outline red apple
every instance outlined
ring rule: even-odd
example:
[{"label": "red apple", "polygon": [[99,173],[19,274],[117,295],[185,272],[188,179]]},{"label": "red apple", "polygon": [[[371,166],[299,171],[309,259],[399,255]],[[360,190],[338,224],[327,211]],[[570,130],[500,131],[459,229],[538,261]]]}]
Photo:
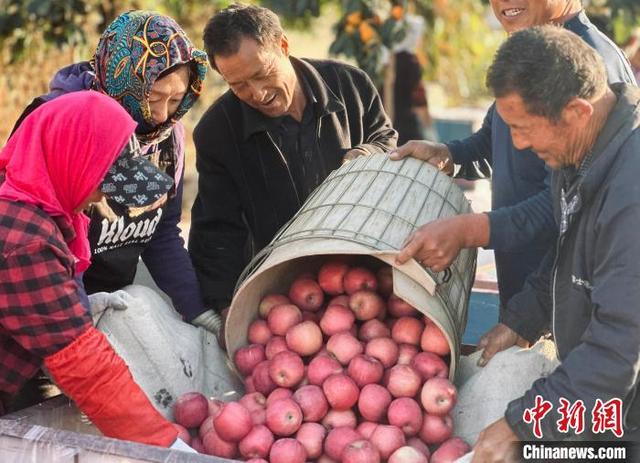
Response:
[{"label": "red apple", "polygon": [[339,463],[329,457],[328,455],[324,454],[320,456],[320,457],[317,461],[317,463]]},{"label": "red apple", "polygon": [[317,354],[311,361],[308,366],[307,375],[310,384],[321,386],[325,379],[332,374],[342,373],[343,369],[339,362],[334,358],[326,354]]},{"label": "red apple", "polygon": [[213,422],[214,428],[219,437],[228,442],[238,442],[249,433],[253,425],[253,423],[250,412],[242,405],[238,402],[227,402],[219,414],[215,417]]},{"label": "red apple", "polygon": [[433,323],[428,323],[423,331],[420,344],[423,351],[432,352],[441,356],[447,356],[450,352],[450,346],[443,332]]},{"label": "red apple", "polygon": [[246,377],[245,377],[243,381],[245,389],[245,393],[251,393],[256,392],[253,376],[251,375]]},{"label": "red apple", "polygon": [[306,451],[302,444],[296,440],[291,438],[277,439],[272,446],[270,451],[269,458],[269,463],[305,463],[307,456]]},{"label": "red apple", "polygon": [[196,436],[191,439],[190,445],[192,449],[199,453],[204,454],[206,453],[203,443],[202,439],[198,436]]},{"label": "red apple", "polygon": [[319,326],[314,321],[304,321],[288,329],[285,337],[287,346],[290,350],[302,356],[309,356],[319,351],[323,344],[323,336]]},{"label": "red apple", "polygon": [[356,429],[361,436],[366,439],[370,439],[370,437],[374,431],[378,424],[378,423],[373,422],[369,421],[363,421],[358,425]]},{"label": "red apple", "polygon": [[366,420],[378,423],[382,420],[386,413],[388,407],[392,400],[392,398],[388,390],[383,386],[376,384],[369,384],[363,387],[358,400],[358,409],[362,417]]},{"label": "red apple", "polygon": [[392,339],[399,344],[409,344],[418,346],[420,345],[420,341],[424,327],[423,323],[418,319],[411,317],[402,317],[397,320],[392,329]]},{"label": "red apple", "polygon": [[418,354],[418,349],[415,345],[407,344],[401,344],[397,347],[399,348],[398,359],[396,363],[399,365],[409,365],[414,357]]},{"label": "red apple", "polygon": [[422,453],[427,459],[428,460],[431,454],[431,453],[428,446],[419,437],[413,437],[407,440],[407,444]]},{"label": "red apple", "polygon": [[448,378],[449,370],[447,365],[442,358],[437,355],[430,352],[420,352],[411,360],[411,366],[420,374],[423,381],[425,381],[433,377]]},{"label": "red apple", "polygon": [[341,305],[334,304],[329,306],[328,306],[320,322],[320,326],[324,334],[330,336],[344,331],[348,331],[353,327],[355,320],[355,314],[348,308]]},{"label": "red apple", "polygon": [[256,425],[239,443],[238,447],[241,456],[245,458],[265,458],[269,455],[269,451],[274,441],[274,437],[270,430],[265,425]]},{"label": "red apple", "polygon": [[419,314],[418,310],[402,299],[393,294],[389,296],[387,303],[389,313],[393,316],[399,318],[405,316],[415,316]]},{"label": "red apple", "polygon": [[202,444],[206,454],[231,459],[235,458],[238,452],[237,443],[225,441],[216,432],[214,428],[211,428],[202,438]]},{"label": "red apple", "polygon": [[258,410],[262,410],[266,409],[266,397],[261,393],[257,392],[253,392],[245,395],[239,399],[239,403],[245,407],[250,412]]},{"label": "red apple", "polygon": [[298,384],[304,378],[304,364],[300,356],[290,351],[285,351],[277,354],[269,361],[269,375],[274,383],[280,387],[291,388]]},{"label": "red apple", "polygon": [[380,454],[376,447],[372,445],[372,443],[367,440],[361,439],[348,444],[345,448],[342,454],[342,463],[380,463]]},{"label": "red apple", "polygon": [[422,426],[419,432],[420,437],[423,442],[430,445],[438,445],[451,437],[453,432],[453,423],[452,418],[448,415],[440,416],[424,413]]},{"label": "red apple", "polygon": [[324,443],[324,451],[327,456],[336,461],[341,461],[344,450],[350,443],[363,439],[354,429],[345,427],[338,427],[329,431]]},{"label": "red apple", "polygon": [[392,294],[393,290],[393,278],[392,267],[388,266],[384,266],[379,269],[376,274],[378,285],[378,292],[384,296],[388,296]]},{"label": "red apple", "polygon": [[457,400],[457,391],[455,386],[447,378],[436,378],[428,379],[424,384],[421,394],[421,401],[425,411],[430,414],[442,416],[448,414],[455,405]]},{"label": "red apple", "polygon": [[178,435],[177,437],[184,441],[188,446],[191,442],[191,436],[188,430],[188,429],[181,425],[176,423],[172,423],[172,426],[178,431]]},{"label": "red apple", "polygon": [[376,338],[386,337],[390,337],[390,330],[384,323],[376,319],[372,319],[374,320],[369,320],[362,324],[360,328],[358,333],[358,337],[361,341],[368,342]]},{"label": "red apple", "polygon": [[388,459],[388,463],[428,463],[428,458],[420,451],[413,447],[409,446],[403,446],[396,450]]},{"label": "red apple", "polygon": [[198,434],[201,439],[203,439],[204,435],[212,429],[213,429],[213,424],[214,416],[208,416],[203,422],[200,426],[198,430]]},{"label": "red apple", "polygon": [[377,447],[383,460],[387,460],[395,450],[405,445],[406,442],[404,434],[398,427],[387,425],[378,425],[372,434],[370,440],[373,445]]},{"label": "red apple", "polygon": [[251,344],[258,344],[265,345],[272,338],[272,334],[270,330],[266,321],[261,319],[257,319],[252,322],[249,326],[248,331],[248,339]]},{"label": "red apple", "polygon": [[308,460],[314,460],[320,457],[323,451],[323,442],[327,433],[327,431],[324,426],[318,423],[307,422],[302,424],[296,434],[296,440],[302,444],[306,451]]},{"label": "red apple", "polygon": [[297,278],[292,284],[289,291],[289,297],[293,304],[294,304],[303,310],[315,312],[321,308],[324,298],[324,294],[317,282],[309,278]]},{"label": "red apple", "polygon": [[320,310],[316,312],[306,311],[302,311],[302,321],[311,321],[317,324],[319,324],[319,323],[324,312],[323,310]]},{"label": "red apple", "polygon": [[339,410],[331,409],[322,420],[322,424],[325,428],[329,430],[334,428],[341,427],[356,428],[357,424],[357,418],[355,414],[352,409],[343,410]]},{"label": "red apple", "polygon": [[273,336],[267,343],[265,349],[265,355],[267,360],[271,360],[276,354],[280,352],[289,350],[284,336]]},{"label": "red apple", "polygon": [[343,282],[345,292],[350,295],[360,290],[366,290],[377,291],[377,281],[375,275],[368,269],[361,267],[356,267],[351,269],[345,274]]},{"label": "red apple", "polygon": [[208,406],[208,416],[216,416],[220,410],[221,410],[225,403],[221,400],[213,398],[209,398],[208,400],[207,398]]},{"label": "red apple", "polygon": [[291,398],[293,397],[293,393],[290,389],[286,388],[278,387],[272,391],[269,395],[266,400],[265,408],[274,402],[278,400]]},{"label": "red apple", "polygon": [[277,386],[271,379],[269,373],[269,369],[270,361],[265,360],[256,366],[252,374],[253,381],[254,385],[256,391],[261,393],[266,396],[272,392]]},{"label": "red apple", "polygon": [[338,261],[328,261],[319,269],[318,276],[318,283],[324,292],[330,295],[339,295],[345,292],[343,282],[345,274],[349,271],[349,267],[346,263]]},{"label": "red apple", "polygon": [[375,358],[370,356],[360,354],[354,357],[350,362],[347,371],[348,375],[355,381],[359,388],[367,384],[378,383],[382,378],[384,370],[382,363]]},{"label": "red apple", "polygon": [[266,408],[264,409],[258,409],[250,412],[251,414],[252,421],[254,426],[258,425],[262,425],[266,423]]},{"label": "red apple", "polygon": [[190,392],[182,395],[175,402],[173,411],[174,413],[175,422],[187,428],[198,427],[205,419],[208,416],[209,408],[208,402],[206,397],[200,393],[196,392]]},{"label": "red apple", "polygon": [[268,316],[267,321],[269,328],[273,334],[280,336],[284,336],[289,329],[302,321],[302,315],[300,309],[296,306],[292,304],[281,304],[272,308]]},{"label": "red apple", "polygon": [[337,410],[346,410],[357,404],[359,393],[359,389],[355,382],[348,376],[344,374],[334,374],[330,376],[323,382],[322,387],[324,393],[331,407]]},{"label": "red apple", "polygon": [[399,347],[391,338],[385,337],[378,337],[367,342],[365,349],[365,354],[379,360],[385,368],[389,368],[394,365],[395,365],[398,360],[399,352]]},{"label": "red apple", "polygon": [[442,443],[438,449],[434,451],[430,461],[432,463],[452,463],[454,462],[471,451],[470,446],[464,441],[458,437],[454,437]]},{"label": "red apple", "polygon": [[321,388],[315,385],[307,385],[301,387],[294,392],[293,398],[299,405],[303,413],[303,421],[318,422],[327,414],[329,407],[327,400]]},{"label": "red apple", "polygon": [[336,296],[334,297],[328,302],[327,307],[333,305],[341,305],[348,308],[349,296],[345,294],[341,294],[343,295]]},{"label": "red apple", "polygon": [[286,304],[290,304],[290,301],[288,297],[282,294],[268,294],[263,298],[259,304],[258,310],[260,315],[263,319],[267,319],[268,314],[272,308],[277,305]]},{"label": "red apple", "polygon": [[276,436],[289,436],[295,433],[299,428],[302,423],[302,411],[296,402],[292,399],[280,399],[267,406],[266,417],[266,425]]},{"label": "red apple", "polygon": [[407,437],[415,436],[421,429],[423,419],[422,415],[422,411],[419,404],[414,399],[407,397],[404,397],[393,400],[390,405],[387,412],[388,421],[390,425],[396,426],[402,430]]},{"label": "red apple", "polygon": [[374,319],[379,316],[382,311],[384,310],[385,304],[383,300],[378,294],[373,291],[367,290],[360,290],[351,294],[349,300],[349,307],[354,313],[357,319],[363,321]]},{"label": "red apple", "polygon": [[348,365],[352,358],[362,353],[364,349],[360,341],[349,332],[341,332],[330,337],[326,345],[327,351],[332,355],[343,365]]},{"label": "red apple", "polygon": [[397,365],[391,368],[387,387],[392,396],[397,397],[414,397],[420,389],[422,382],[419,374],[408,365]]},{"label": "red apple", "polygon": [[252,344],[240,348],[235,352],[234,359],[235,365],[243,376],[249,375],[258,364],[266,359],[265,354],[264,346],[257,344]]}]

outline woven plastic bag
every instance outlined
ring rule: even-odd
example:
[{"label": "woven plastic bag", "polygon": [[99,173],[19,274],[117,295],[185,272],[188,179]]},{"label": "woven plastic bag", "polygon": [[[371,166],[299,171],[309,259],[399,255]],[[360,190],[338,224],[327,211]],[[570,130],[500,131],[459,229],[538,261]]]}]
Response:
[{"label": "woven plastic bag", "polygon": [[559,364],[555,352],[555,345],[550,341],[541,341],[528,349],[513,347],[497,354],[482,368],[476,365],[481,354],[480,350],[467,357],[462,357],[455,381],[458,388],[458,401],[452,413],[454,424],[455,434],[473,446],[482,430],[503,416],[509,403],[523,395],[537,379],[548,376]]},{"label": "woven plastic bag", "polygon": [[173,421],[173,404],[180,395],[189,392],[200,392],[207,396],[227,401],[239,398],[243,391],[241,381],[233,370],[226,354],[219,346],[216,338],[212,333],[184,322],[179,314],[156,292],[146,286],[132,285],[122,289],[133,298],[124,311],[109,308],[93,316],[97,328],[104,333],[117,353],[125,360],[134,378],[160,413]]}]

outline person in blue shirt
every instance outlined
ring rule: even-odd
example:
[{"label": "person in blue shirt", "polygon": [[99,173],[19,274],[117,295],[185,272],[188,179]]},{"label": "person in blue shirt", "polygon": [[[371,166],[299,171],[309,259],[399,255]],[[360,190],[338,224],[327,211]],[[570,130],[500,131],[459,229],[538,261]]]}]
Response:
[{"label": "person in blue shirt", "polygon": [[[460,165],[465,172],[476,172],[469,165],[490,166],[492,178],[492,210],[488,213],[472,213],[439,220],[422,226],[411,236],[397,258],[401,264],[412,256],[435,271],[442,271],[454,260],[461,248],[482,247],[494,250],[502,316],[508,300],[522,289],[525,279],[536,270],[558,231],[553,216],[549,190],[549,173],[541,159],[529,149],[519,150],[513,144],[509,128],[496,111],[494,103],[489,109],[481,128],[466,139],[443,143],[424,141],[410,141],[391,154],[391,158],[397,160],[410,156],[429,162],[450,175],[454,173],[454,165]],[[604,59],[609,83],[624,82],[636,84],[629,63],[620,49],[590,22],[584,11],[580,0],[522,0],[517,7],[510,0],[490,0],[494,13],[508,34],[536,25],[557,24],[575,33],[594,49]]]}]

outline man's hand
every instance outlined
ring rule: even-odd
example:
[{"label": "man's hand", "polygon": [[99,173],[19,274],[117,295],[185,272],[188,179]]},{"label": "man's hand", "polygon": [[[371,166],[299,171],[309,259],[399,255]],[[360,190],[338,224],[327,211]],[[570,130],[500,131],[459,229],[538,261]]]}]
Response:
[{"label": "man's hand", "polygon": [[525,348],[529,348],[529,342],[520,336],[505,324],[499,323],[490,330],[490,331],[483,335],[478,345],[478,349],[483,349],[481,356],[477,363],[479,367],[484,367],[495,354],[516,345]]},{"label": "man's hand", "polygon": [[408,156],[428,162],[443,172],[450,176],[454,174],[454,165],[452,157],[448,148],[445,144],[421,140],[411,140],[390,153],[390,159],[395,160],[401,160]]},{"label": "man's hand", "polygon": [[517,445],[513,445],[519,441],[517,436],[503,417],[489,426],[481,432],[474,448],[474,454],[472,463],[509,463],[518,461]]},{"label": "man's hand", "polygon": [[403,264],[412,257],[436,272],[444,271],[453,261],[463,248],[483,246],[489,243],[489,222],[487,214],[466,214],[437,220],[424,225],[407,238],[403,248],[395,259],[399,264]]}]

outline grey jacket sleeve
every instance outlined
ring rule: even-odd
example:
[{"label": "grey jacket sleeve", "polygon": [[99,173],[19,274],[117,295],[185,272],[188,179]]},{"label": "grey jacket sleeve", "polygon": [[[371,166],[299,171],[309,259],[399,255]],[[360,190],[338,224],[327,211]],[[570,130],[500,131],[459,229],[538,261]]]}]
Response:
[{"label": "grey jacket sleeve", "polygon": [[[531,438],[531,425],[523,423],[522,416],[524,410],[533,406],[537,394],[552,402],[555,411],[559,405],[559,398],[564,397],[572,403],[581,398],[586,408],[585,425],[590,428],[590,414],[597,398],[605,402],[613,398],[626,400],[637,383],[640,367],[640,283],[640,241],[637,237],[637,232],[640,228],[640,204],[635,200],[625,201],[625,196],[630,197],[628,190],[609,193],[609,198],[601,208],[602,212],[596,229],[597,239],[593,250],[595,254],[592,286],[590,297],[592,308],[591,321],[579,344],[571,351],[554,373],[535,382],[532,387],[523,397],[512,402],[507,410],[506,418],[516,433],[523,439]],[[554,412],[541,422],[545,439],[556,440],[568,436],[557,431],[556,422],[558,415]]]}]

